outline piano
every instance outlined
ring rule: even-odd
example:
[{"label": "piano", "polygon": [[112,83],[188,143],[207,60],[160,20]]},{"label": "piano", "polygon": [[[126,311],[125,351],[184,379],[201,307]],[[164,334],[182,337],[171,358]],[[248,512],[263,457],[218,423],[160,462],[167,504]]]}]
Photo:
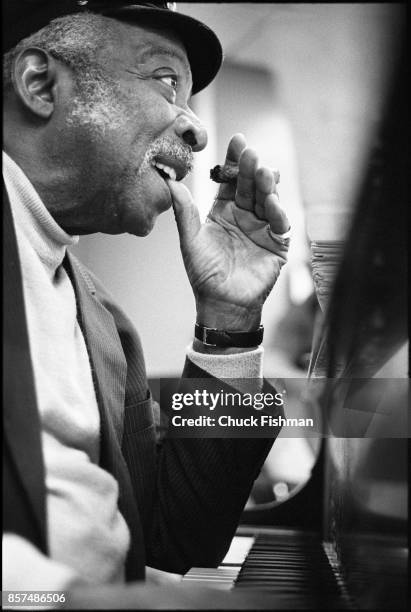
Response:
[{"label": "piano", "polygon": [[[240,593],[247,594],[247,609],[261,609],[358,610],[407,610],[407,568],[408,554],[407,531],[407,486],[408,440],[358,439],[325,440],[310,480],[302,491],[281,506],[281,521],[276,515],[276,508],[246,511],[226,556],[219,568],[193,568],[183,577],[184,583],[237,593],[232,608],[237,608]],[[316,506],[322,521],[314,520],[310,529],[304,517],[306,508],[313,513]],[[353,484],[357,479],[361,496]],[[312,496],[311,504],[306,505],[308,496]],[[317,485],[323,476],[322,489]],[[300,518],[303,526],[297,527]],[[246,524],[250,521],[260,524]]]}]

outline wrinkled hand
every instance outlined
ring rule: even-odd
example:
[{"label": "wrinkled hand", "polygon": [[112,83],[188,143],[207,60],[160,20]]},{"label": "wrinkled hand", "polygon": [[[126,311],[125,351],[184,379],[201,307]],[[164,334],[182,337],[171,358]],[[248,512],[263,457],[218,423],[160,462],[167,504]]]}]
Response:
[{"label": "wrinkled hand", "polygon": [[205,224],[201,224],[197,208],[188,189],[182,184],[168,181],[179,232],[181,249],[187,273],[195,296],[197,307],[197,321],[207,326],[231,330],[253,330],[260,324],[262,306],[278,277],[287,256],[288,241],[279,240],[269,232],[283,234],[289,230],[289,221],[280,206],[273,171],[265,167],[259,167],[256,153],[246,146],[245,138],[240,134],[235,134],[229,144],[225,163],[239,167],[237,186],[226,183],[221,184],[216,199]]}]

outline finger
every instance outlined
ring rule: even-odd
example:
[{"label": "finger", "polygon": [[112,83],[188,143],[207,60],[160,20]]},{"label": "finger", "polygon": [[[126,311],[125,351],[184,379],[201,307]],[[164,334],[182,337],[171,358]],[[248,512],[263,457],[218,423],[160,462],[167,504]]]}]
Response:
[{"label": "finger", "polygon": [[[238,166],[239,160],[242,152],[246,147],[246,140],[243,134],[237,133],[231,137],[227,150],[225,161],[225,165],[232,166]],[[236,186],[235,184],[222,183],[220,186],[217,197],[224,199],[234,199]]]},{"label": "finger", "polygon": [[226,157],[225,161],[225,165],[238,165],[240,158],[241,154],[246,147],[246,140],[243,134],[237,133],[232,136],[228,145]]},{"label": "finger", "polygon": [[235,197],[235,201],[238,206],[246,210],[253,211],[255,202],[255,176],[258,165],[258,158],[256,153],[253,149],[247,148],[242,152],[239,162],[239,171],[237,183],[237,187]]},{"label": "finger", "polygon": [[286,214],[280,205],[278,195],[273,193],[266,196],[264,207],[265,207],[265,216],[270,226],[271,231],[277,234],[282,234],[290,230],[290,224]]},{"label": "finger", "polygon": [[255,178],[255,207],[254,211],[257,217],[261,219],[265,219],[265,201],[267,196],[273,192],[275,188],[274,175],[272,171],[265,167],[261,167],[256,171]]},{"label": "finger", "polygon": [[173,207],[181,243],[191,241],[196,235],[201,227],[201,223],[198,209],[189,190],[184,184],[169,180],[167,182],[173,202]]}]

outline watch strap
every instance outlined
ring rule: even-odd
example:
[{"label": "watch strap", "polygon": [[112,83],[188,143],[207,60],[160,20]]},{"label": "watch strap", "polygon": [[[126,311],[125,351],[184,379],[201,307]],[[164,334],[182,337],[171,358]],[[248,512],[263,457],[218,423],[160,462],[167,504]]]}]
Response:
[{"label": "watch strap", "polygon": [[206,346],[222,348],[236,347],[241,348],[246,348],[257,347],[262,343],[264,331],[263,325],[260,325],[258,329],[253,331],[234,331],[220,330],[216,328],[211,328],[195,323],[195,337],[199,340]]}]

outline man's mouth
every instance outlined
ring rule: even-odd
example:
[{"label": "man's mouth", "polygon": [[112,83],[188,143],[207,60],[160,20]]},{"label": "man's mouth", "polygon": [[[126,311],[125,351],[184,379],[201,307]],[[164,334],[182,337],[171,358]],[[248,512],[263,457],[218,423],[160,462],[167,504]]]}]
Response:
[{"label": "man's mouth", "polygon": [[175,158],[171,158],[167,156],[159,156],[152,160],[152,164],[153,166],[164,180],[180,181],[188,174],[191,169],[189,165]]},{"label": "man's mouth", "polygon": [[158,172],[162,178],[166,180],[169,179],[176,181],[177,179],[177,174],[175,170],[169,166],[167,166],[158,162],[153,162],[153,166]]}]

